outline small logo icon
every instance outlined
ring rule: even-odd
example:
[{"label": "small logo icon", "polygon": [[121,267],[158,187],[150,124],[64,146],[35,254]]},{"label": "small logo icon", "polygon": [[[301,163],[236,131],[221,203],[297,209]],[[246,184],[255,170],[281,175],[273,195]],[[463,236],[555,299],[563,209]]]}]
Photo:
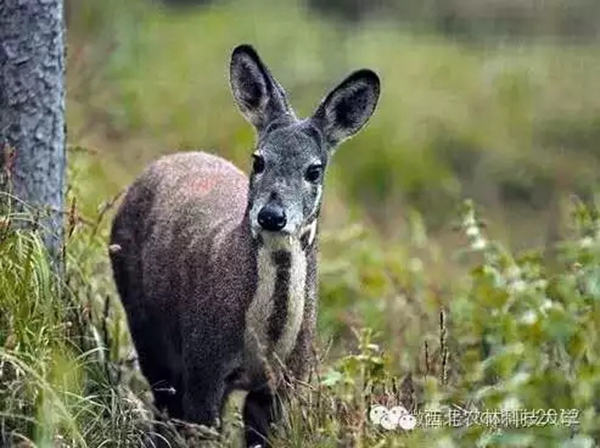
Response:
[{"label": "small logo icon", "polygon": [[398,425],[401,428],[408,431],[413,430],[416,426],[417,421],[415,417],[413,415],[407,414],[400,417]]},{"label": "small logo icon", "polygon": [[369,415],[371,422],[377,425],[381,424],[381,420],[384,415],[387,415],[388,411],[386,407],[379,405],[375,405],[377,406],[372,407],[370,411]]},{"label": "small logo icon", "polygon": [[387,430],[392,430],[399,428],[409,431],[414,429],[417,422],[415,417],[409,413],[407,409],[403,406],[396,406],[390,409],[380,405],[376,405],[371,408],[369,415],[371,422],[382,427]]}]

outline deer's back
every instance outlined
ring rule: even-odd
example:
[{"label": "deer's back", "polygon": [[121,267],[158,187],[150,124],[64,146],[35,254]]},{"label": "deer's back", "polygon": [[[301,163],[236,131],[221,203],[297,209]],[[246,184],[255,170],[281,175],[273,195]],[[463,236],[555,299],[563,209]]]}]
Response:
[{"label": "deer's back", "polygon": [[177,315],[206,317],[213,312],[223,316],[224,307],[239,308],[239,313],[228,313],[230,319],[242,314],[241,305],[245,304],[244,291],[250,291],[252,276],[247,273],[253,269],[249,236],[242,222],[247,201],[248,180],[245,174],[231,163],[219,157],[201,152],[189,152],[165,156],[152,163],[130,187],[116,217],[111,238],[113,243],[122,247],[117,256],[121,261],[119,269],[127,271],[129,278],[136,277],[142,280],[134,287],[142,289],[141,294],[125,294],[124,305],[135,313],[147,311],[163,312],[175,319]]}]

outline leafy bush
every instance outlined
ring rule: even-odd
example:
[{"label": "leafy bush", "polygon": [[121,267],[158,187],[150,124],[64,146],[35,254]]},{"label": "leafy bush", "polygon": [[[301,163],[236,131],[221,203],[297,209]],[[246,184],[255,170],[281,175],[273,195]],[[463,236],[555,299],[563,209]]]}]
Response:
[{"label": "leafy bush", "polygon": [[[380,338],[388,350],[375,343],[373,331],[366,328],[357,333],[358,350],[324,367],[321,376],[298,401],[298,406],[289,418],[294,442],[284,442],[289,433],[281,437],[281,446],[336,446],[343,438],[367,446],[419,446],[427,441],[428,446],[593,447],[600,441],[600,286],[600,221],[597,215],[580,204],[576,204],[572,239],[561,243],[550,261],[540,253],[534,251],[516,256],[484,234],[471,204],[467,202],[462,213],[462,226],[468,245],[460,254],[475,254],[481,259],[440,307],[437,348],[424,342],[425,361],[413,350],[413,366],[403,371],[394,365],[393,341]],[[416,430],[385,430],[368,421],[368,412],[375,405],[393,406],[402,405],[418,417]],[[421,334],[422,341],[428,341],[427,334]],[[465,420],[469,415],[480,420]]]}]

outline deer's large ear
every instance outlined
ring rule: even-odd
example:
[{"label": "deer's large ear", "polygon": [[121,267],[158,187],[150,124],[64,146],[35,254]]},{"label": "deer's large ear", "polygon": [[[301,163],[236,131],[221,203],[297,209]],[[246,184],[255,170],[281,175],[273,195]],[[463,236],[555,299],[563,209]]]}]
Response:
[{"label": "deer's large ear", "polygon": [[371,70],[363,69],[354,72],[345,79],[326,96],[316,110],[311,119],[314,124],[320,129],[331,148],[335,147],[358,132],[364,126],[375,110],[379,98],[380,88],[380,81],[378,75]]},{"label": "deer's large ear", "polygon": [[294,116],[289,105],[284,90],[271,74],[252,46],[244,44],[236,47],[232,53],[230,67],[230,80],[231,88],[235,101],[243,116],[260,132],[272,121],[286,114]]}]

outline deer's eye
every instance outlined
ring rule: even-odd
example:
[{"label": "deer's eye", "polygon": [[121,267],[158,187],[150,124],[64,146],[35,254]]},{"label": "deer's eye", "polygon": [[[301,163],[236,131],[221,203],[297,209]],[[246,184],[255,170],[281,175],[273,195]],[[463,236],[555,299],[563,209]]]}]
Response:
[{"label": "deer's eye", "polygon": [[253,154],[253,171],[255,174],[259,174],[263,172],[265,168],[265,162],[263,157],[257,154]]},{"label": "deer's eye", "polygon": [[318,182],[321,177],[323,170],[323,166],[319,164],[313,164],[308,167],[305,174],[305,179],[310,182],[313,183]]}]

